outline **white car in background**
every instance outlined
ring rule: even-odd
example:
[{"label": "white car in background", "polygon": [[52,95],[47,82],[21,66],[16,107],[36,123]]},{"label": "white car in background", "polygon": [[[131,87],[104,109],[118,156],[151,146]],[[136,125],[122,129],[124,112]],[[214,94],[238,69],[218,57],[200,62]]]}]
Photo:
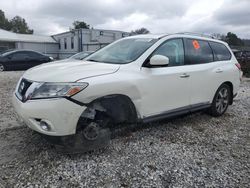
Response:
[{"label": "white car in background", "polygon": [[77,60],[81,60],[85,58],[95,52],[93,51],[82,51],[84,52],[80,52],[73,55],[66,59],[69,60],[76,59]]},{"label": "white car in background", "polygon": [[87,149],[92,148],[101,143],[108,144],[110,130],[118,126],[125,126],[140,122],[144,123],[205,109],[213,116],[220,116],[225,113],[229,105],[233,103],[233,99],[239,89],[241,74],[240,66],[227,44],[221,41],[211,38],[187,34],[170,34],[168,35],[140,35],[124,38],[115,42],[92,54],[83,61],[42,65],[26,71],[18,83],[13,98],[13,104],[18,114],[30,128],[42,134],[62,138],[68,142],[67,148],[73,148],[84,142]]},{"label": "white car in background", "polygon": [[52,63],[56,63],[69,62],[82,60],[91,54],[95,52],[93,51],[83,51],[78,53],[77,53],[65,59],[55,61]]}]

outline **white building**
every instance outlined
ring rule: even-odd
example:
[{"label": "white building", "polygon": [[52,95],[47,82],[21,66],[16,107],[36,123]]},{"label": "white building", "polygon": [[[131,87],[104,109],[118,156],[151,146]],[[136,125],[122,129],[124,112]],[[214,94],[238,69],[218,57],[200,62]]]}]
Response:
[{"label": "white building", "polygon": [[83,51],[94,51],[104,46],[113,42],[114,41],[123,37],[129,36],[129,33],[121,31],[112,30],[90,29],[81,29],[73,30],[66,32],[50,36],[45,36],[29,34],[19,34],[0,29],[0,52],[7,49],[30,49],[53,57],[56,59],[63,59],[68,57],[76,53]]},{"label": "white building", "polygon": [[119,31],[115,30],[111,30],[91,29],[76,29],[78,30],[73,30],[66,32],[58,34],[52,36],[59,44],[59,58],[62,59],[70,56],[78,52],[85,51],[94,51],[102,47],[107,45],[120,38],[129,36],[128,32]]},{"label": "white building", "polygon": [[58,57],[59,46],[57,42],[53,37],[49,36],[34,35],[28,34],[19,34],[0,29],[0,51],[6,50],[9,49],[29,49],[40,52],[41,53],[46,54],[53,57]]}]

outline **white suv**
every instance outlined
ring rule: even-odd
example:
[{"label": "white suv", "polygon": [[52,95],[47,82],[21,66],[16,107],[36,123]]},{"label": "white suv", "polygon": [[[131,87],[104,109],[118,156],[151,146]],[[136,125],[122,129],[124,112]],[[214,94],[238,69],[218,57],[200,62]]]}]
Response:
[{"label": "white suv", "polygon": [[30,128],[45,135],[56,136],[79,135],[90,144],[98,141],[103,135],[103,131],[119,125],[127,126],[131,123],[148,122],[170,117],[203,109],[207,109],[212,116],[221,116],[232,103],[240,84],[241,73],[239,64],[227,44],[221,41],[205,37],[186,34],[171,34],[169,35],[139,35],[121,39],[103,48],[82,60],[71,62],[44,64],[26,71],[17,86],[13,99],[14,106],[18,114]]}]

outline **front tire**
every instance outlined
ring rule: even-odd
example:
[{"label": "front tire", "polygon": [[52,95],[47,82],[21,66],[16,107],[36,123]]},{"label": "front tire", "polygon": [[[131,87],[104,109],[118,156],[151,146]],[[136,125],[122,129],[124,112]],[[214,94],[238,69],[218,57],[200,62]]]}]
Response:
[{"label": "front tire", "polygon": [[215,117],[217,117],[223,115],[226,111],[230,102],[231,92],[230,87],[226,84],[222,84],[218,89],[215,94],[212,104],[209,110],[209,114]]},{"label": "front tire", "polygon": [[97,150],[105,147],[109,145],[111,138],[111,131],[109,127],[108,128],[109,120],[109,119],[104,116],[101,115],[103,114],[96,113],[98,114],[94,120],[88,119],[81,117],[79,120],[77,130],[75,135],[62,137],[61,140],[61,146],[57,146],[58,151],[65,153],[85,153],[85,152]]}]

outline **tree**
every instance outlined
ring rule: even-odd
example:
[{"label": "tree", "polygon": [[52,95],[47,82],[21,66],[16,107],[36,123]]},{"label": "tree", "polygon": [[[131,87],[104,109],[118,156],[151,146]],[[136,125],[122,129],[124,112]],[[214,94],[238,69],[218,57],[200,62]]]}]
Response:
[{"label": "tree", "polygon": [[244,46],[244,42],[239,38],[238,39],[237,35],[231,32],[228,32],[226,36],[225,40],[229,45],[240,46]]},{"label": "tree", "polygon": [[143,27],[142,28],[134,30],[133,32],[133,30],[129,33],[132,35],[145,34],[147,34],[151,32],[147,29]]},{"label": "tree", "polygon": [[1,29],[10,30],[10,25],[8,20],[5,16],[5,14],[1,9],[0,12],[0,27]]},{"label": "tree", "polygon": [[0,28],[3,29],[10,31],[17,32],[15,33],[28,34],[33,34],[33,30],[29,29],[29,28],[26,22],[23,18],[19,16],[15,16],[13,19],[9,20],[6,18],[4,13],[1,9],[0,11]]},{"label": "tree", "polygon": [[85,29],[89,29],[90,27],[91,26],[83,21],[74,21],[73,24],[74,29],[78,29],[82,28]]},{"label": "tree", "polygon": [[218,33],[214,33],[213,35],[212,33],[212,37],[213,37],[220,40],[225,41],[226,41],[226,35]]},{"label": "tree", "polygon": [[25,20],[26,19],[24,19],[19,16],[15,16],[14,18],[10,20],[11,30],[12,31],[16,33],[27,34],[33,34],[33,30],[29,29],[29,28]]}]

